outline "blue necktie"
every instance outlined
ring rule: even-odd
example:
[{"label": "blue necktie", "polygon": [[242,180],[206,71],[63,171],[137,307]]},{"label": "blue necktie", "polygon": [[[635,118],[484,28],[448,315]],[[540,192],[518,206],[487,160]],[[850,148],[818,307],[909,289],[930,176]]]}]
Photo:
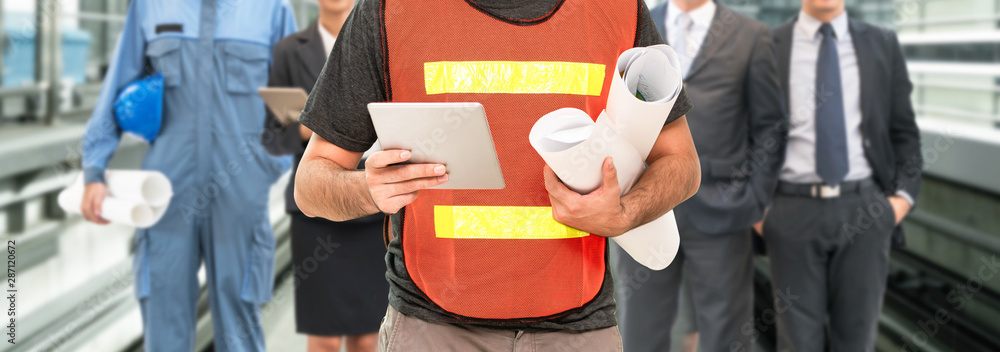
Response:
[{"label": "blue necktie", "polygon": [[819,32],[823,35],[817,63],[816,92],[816,171],[825,184],[833,186],[838,185],[843,181],[849,169],[842,87],[841,83],[840,70],[835,34],[831,25],[827,23],[821,26]]}]

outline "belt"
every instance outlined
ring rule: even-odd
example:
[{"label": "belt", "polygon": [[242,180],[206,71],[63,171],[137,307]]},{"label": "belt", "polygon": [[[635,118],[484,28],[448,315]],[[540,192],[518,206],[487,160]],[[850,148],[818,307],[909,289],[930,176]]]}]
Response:
[{"label": "belt", "polygon": [[861,180],[844,182],[837,186],[830,186],[822,183],[812,184],[791,183],[783,181],[780,181],[777,188],[778,193],[791,196],[815,198],[835,198],[845,194],[859,194],[865,189],[876,186],[874,182],[871,178],[866,178]]}]

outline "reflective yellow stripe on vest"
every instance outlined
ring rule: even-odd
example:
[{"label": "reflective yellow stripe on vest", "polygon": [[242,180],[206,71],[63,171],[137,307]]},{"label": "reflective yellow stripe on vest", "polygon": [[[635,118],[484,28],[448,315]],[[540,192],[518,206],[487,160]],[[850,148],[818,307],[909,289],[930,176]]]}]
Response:
[{"label": "reflective yellow stripe on vest", "polygon": [[590,234],[556,222],[552,217],[550,207],[494,206],[448,206],[436,205],[434,209],[435,237],[442,238],[465,239],[559,239],[585,237]]},{"label": "reflective yellow stripe on vest", "polygon": [[601,96],[605,74],[605,64],[565,62],[539,61],[439,61],[424,63],[424,72],[426,95],[449,93],[515,93],[540,94],[544,93]]}]

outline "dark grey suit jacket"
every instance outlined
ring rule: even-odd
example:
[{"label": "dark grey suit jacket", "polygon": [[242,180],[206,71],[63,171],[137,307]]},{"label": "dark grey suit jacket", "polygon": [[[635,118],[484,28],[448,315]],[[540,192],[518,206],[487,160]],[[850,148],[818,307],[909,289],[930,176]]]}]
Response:
[{"label": "dark grey suit jacket", "polygon": [[[873,172],[873,178],[885,194],[891,195],[902,189],[916,200],[920,190],[922,163],[919,132],[910,98],[912,87],[896,33],[849,17],[849,28],[855,49],[860,77],[863,148]],[[787,107],[792,35],[797,17],[774,29],[772,34],[776,45],[780,79]],[[893,235],[893,246],[898,248],[906,243],[901,227],[897,227]]]},{"label": "dark grey suit jacket", "polygon": [[[764,209],[768,206],[777,183],[777,176],[783,161],[787,138],[786,117],[783,107],[769,26],[717,4],[717,9],[704,43],[695,58],[685,80],[686,90],[695,108],[686,115],[701,162],[702,174],[700,189],[696,195],[677,207],[677,215],[686,218],[701,232],[713,234],[747,229],[762,218]],[[668,4],[664,4],[650,11],[662,37],[667,38],[665,21]]]}]

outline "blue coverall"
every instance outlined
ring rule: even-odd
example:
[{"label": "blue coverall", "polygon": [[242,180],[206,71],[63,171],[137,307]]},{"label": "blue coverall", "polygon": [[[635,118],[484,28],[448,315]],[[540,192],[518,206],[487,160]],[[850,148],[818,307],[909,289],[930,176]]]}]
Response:
[{"label": "blue coverall", "polygon": [[103,171],[118,145],[121,133],[112,114],[112,104],[121,87],[150,73],[146,65],[163,74],[165,87],[162,130],[145,155],[142,169],[160,171],[170,179],[175,194],[162,220],[151,228],[136,231],[136,251],[133,264],[135,292],[141,306],[146,351],[189,351],[194,350],[197,300],[199,296],[198,269],[203,258],[206,267],[216,351],[264,351],[264,339],[260,321],[260,306],[271,299],[275,242],[268,216],[269,187],[290,167],[291,159],[272,157],[263,150],[260,141],[266,109],[256,89],[267,85],[272,46],[285,36],[297,31],[291,7],[287,0],[133,0],[129,8],[124,27],[83,141],[83,164],[86,183],[103,181]]}]

